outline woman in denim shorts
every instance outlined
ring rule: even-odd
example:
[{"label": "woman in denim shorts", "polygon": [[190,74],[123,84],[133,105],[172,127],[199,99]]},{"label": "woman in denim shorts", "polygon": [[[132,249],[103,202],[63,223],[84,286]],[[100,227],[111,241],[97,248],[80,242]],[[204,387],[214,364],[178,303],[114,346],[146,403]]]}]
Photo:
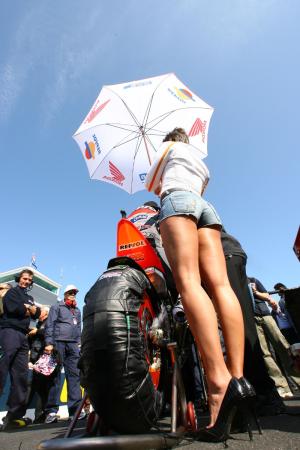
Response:
[{"label": "woman in denim shorts", "polygon": [[[156,159],[151,166],[146,179],[146,188],[160,196],[161,204],[160,229],[164,246],[189,323],[204,363],[208,386],[210,413],[211,417],[210,424],[199,434],[198,439],[208,441],[224,440],[230,428],[231,412],[240,399],[243,379],[244,343],[244,326],[241,308],[228,280],[224,255],[220,238],[221,220],[212,205],[201,197],[209,177],[208,169],[202,161],[200,151],[189,144],[188,137],[183,129],[176,128],[165,137]],[[217,314],[221,324],[226,345],[227,359],[227,366],[224,360],[218,332]],[[205,285],[206,290],[202,289],[201,282]]]}]

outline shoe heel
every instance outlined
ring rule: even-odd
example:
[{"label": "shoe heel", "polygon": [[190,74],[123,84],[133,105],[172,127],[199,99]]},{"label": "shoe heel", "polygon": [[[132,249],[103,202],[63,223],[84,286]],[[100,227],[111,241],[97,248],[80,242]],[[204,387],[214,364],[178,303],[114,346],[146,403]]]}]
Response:
[{"label": "shoe heel", "polygon": [[261,425],[255,409],[255,399],[253,398],[247,398],[242,401],[240,405],[240,411],[243,413],[246,420],[247,425],[247,429],[250,441],[253,441],[252,423],[254,421],[257,427],[259,434],[262,435],[263,433]]},{"label": "shoe heel", "polygon": [[251,425],[248,423],[247,424],[247,429],[250,442],[251,441],[253,441],[253,434]]},{"label": "shoe heel", "polygon": [[255,422],[260,435],[263,434],[261,425],[257,415],[256,408],[256,394],[255,390],[249,381],[245,377],[241,377],[239,380],[243,391],[244,397],[242,408],[243,410],[244,408],[245,416],[247,419],[247,427],[250,441],[253,439],[253,435],[251,425],[251,419],[254,419]]},{"label": "shoe heel", "polygon": [[256,424],[259,434],[262,435],[263,433],[262,427],[261,426],[260,421],[257,414],[255,406],[255,400],[251,401],[249,401],[249,409],[250,413]]},{"label": "shoe heel", "polygon": [[247,400],[243,400],[243,402],[241,402],[239,409],[238,407],[238,411],[244,418],[244,423],[246,426],[246,427],[250,441],[253,441],[252,421],[252,414],[249,406]]}]

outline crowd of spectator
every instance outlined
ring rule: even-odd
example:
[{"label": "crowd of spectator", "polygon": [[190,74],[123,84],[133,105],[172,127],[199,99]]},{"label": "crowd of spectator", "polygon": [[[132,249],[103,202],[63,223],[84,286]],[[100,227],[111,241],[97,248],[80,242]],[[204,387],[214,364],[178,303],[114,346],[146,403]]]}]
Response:
[{"label": "crowd of spectator", "polygon": [[[0,344],[1,348],[0,371],[0,395],[2,395],[9,374],[10,377],[10,388],[7,401],[7,412],[1,427],[2,431],[30,424],[31,420],[25,415],[35,396],[35,412],[34,423],[43,423],[47,424],[57,422],[62,377],[60,373],[64,370],[66,380],[69,418],[72,419],[82,398],[82,391],[80,385],[80,373],[78,367],[80,351],[81,325],[81,313],[75,300],[79,289],[74,285],[67,285],[64,291],[64,299],[49,307],[37,304],[29,292],[33,282],[34,272],[25,268],[16,279],[17,286],[5,286],[6,292],[2,299],[2,313],[0,319]],[[52,370],[44,372],[38,370],[40,358],[46,356],[45,360],[49,364],[52,360]],[[84,409],[78,419],[83,419],[86,415]]]}]

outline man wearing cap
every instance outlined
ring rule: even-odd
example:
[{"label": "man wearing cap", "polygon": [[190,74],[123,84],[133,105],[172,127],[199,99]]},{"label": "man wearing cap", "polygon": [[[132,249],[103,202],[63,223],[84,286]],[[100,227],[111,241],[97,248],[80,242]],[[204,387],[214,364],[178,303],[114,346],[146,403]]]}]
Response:
[{"label": "man wearing cap", "polygon": [[[80,375],[78,367],[79,353],[81,333],[81,314],[76,303],[76,296],[78,292],[78,288],[74,285],[67,285],[64,291],[64,300],[59,302],[51,307],[49,313],[45,328],[45,353],[51,353],[55,349],[58,355],[59,365],[51,386],[46,407],[46,416],[45,423],[50,423],[57,422],[58,418],[57,413],[59,406],[61,368],[64,367],[67,384],[68,404],[69,418],[74,415],[81,400]],[[84,411],[78,418],[82,420],[85,416]]]}]

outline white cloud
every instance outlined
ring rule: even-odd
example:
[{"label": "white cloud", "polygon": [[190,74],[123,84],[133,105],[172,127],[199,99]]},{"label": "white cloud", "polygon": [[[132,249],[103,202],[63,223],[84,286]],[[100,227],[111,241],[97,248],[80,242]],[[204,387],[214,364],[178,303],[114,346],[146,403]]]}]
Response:
[{"label": "white cloud", "polygon": [[5,64],[2,68],[0,75],[0,86],[2,86],[0,93],[0,117],[4,118],[8,116],[18,96],[18,92],[21,90],[20,81],[17,81],[17,77],[11,60]]},{"label": "white cloud", "polygon": [[[27,7],[17,15],[10,29],[11,39],[6,58],[0,68],[0,118],[4,119],[10,116],[27,87],[27,83],[31,83],[31,88],[37,72],[43,77],[43,86],[36,86],[45,123],[49,123],[64,104],[68,95],[88,74],[102,70],[103,65],[118,69],[118,55],[122,60],[124,50],[131,55],[145,48],[158,55],[152,65],[156,64],[166,56],[159,51],[175,48],[185,41],[179,37],[184,33],[193,38],[191,46],[201,37],[200,43],[205,46],[207,55],[214,53],[214,48],[226,58],[246,40],[251,39],[252,30],[259,28],[258,21],[270,19],[276,10],[274,0],[266,0],[262,3],[257,0],[219,2],[203,6],[199,0],[173,1],[162,3],[155,0],[143,3],[137,0],[123,1],[112,0],[109,5],[90,0],[88,9],[85,3],[67,1],[53,9],[53,2],[32,2],[32,7]],[[189,25],[185,31],[181,26]],[[16,31],[12,29],[16,22]],[[124,48],[127,41],[128,47]]]},{"label": "white cloud", "polygon": [[23,90],[27,80],[36,62],[37,53],[32,51],[34,42],[36,41],[36,35],[33,26],[41,12],[41,7],[36,7],[33,9],[27,8],[22,18],[15,31],[11,27],[11,33],[12,37],[10,43],[6,60],[0,67],[0,117],[4,119],[9,117],[19,98]]}]

